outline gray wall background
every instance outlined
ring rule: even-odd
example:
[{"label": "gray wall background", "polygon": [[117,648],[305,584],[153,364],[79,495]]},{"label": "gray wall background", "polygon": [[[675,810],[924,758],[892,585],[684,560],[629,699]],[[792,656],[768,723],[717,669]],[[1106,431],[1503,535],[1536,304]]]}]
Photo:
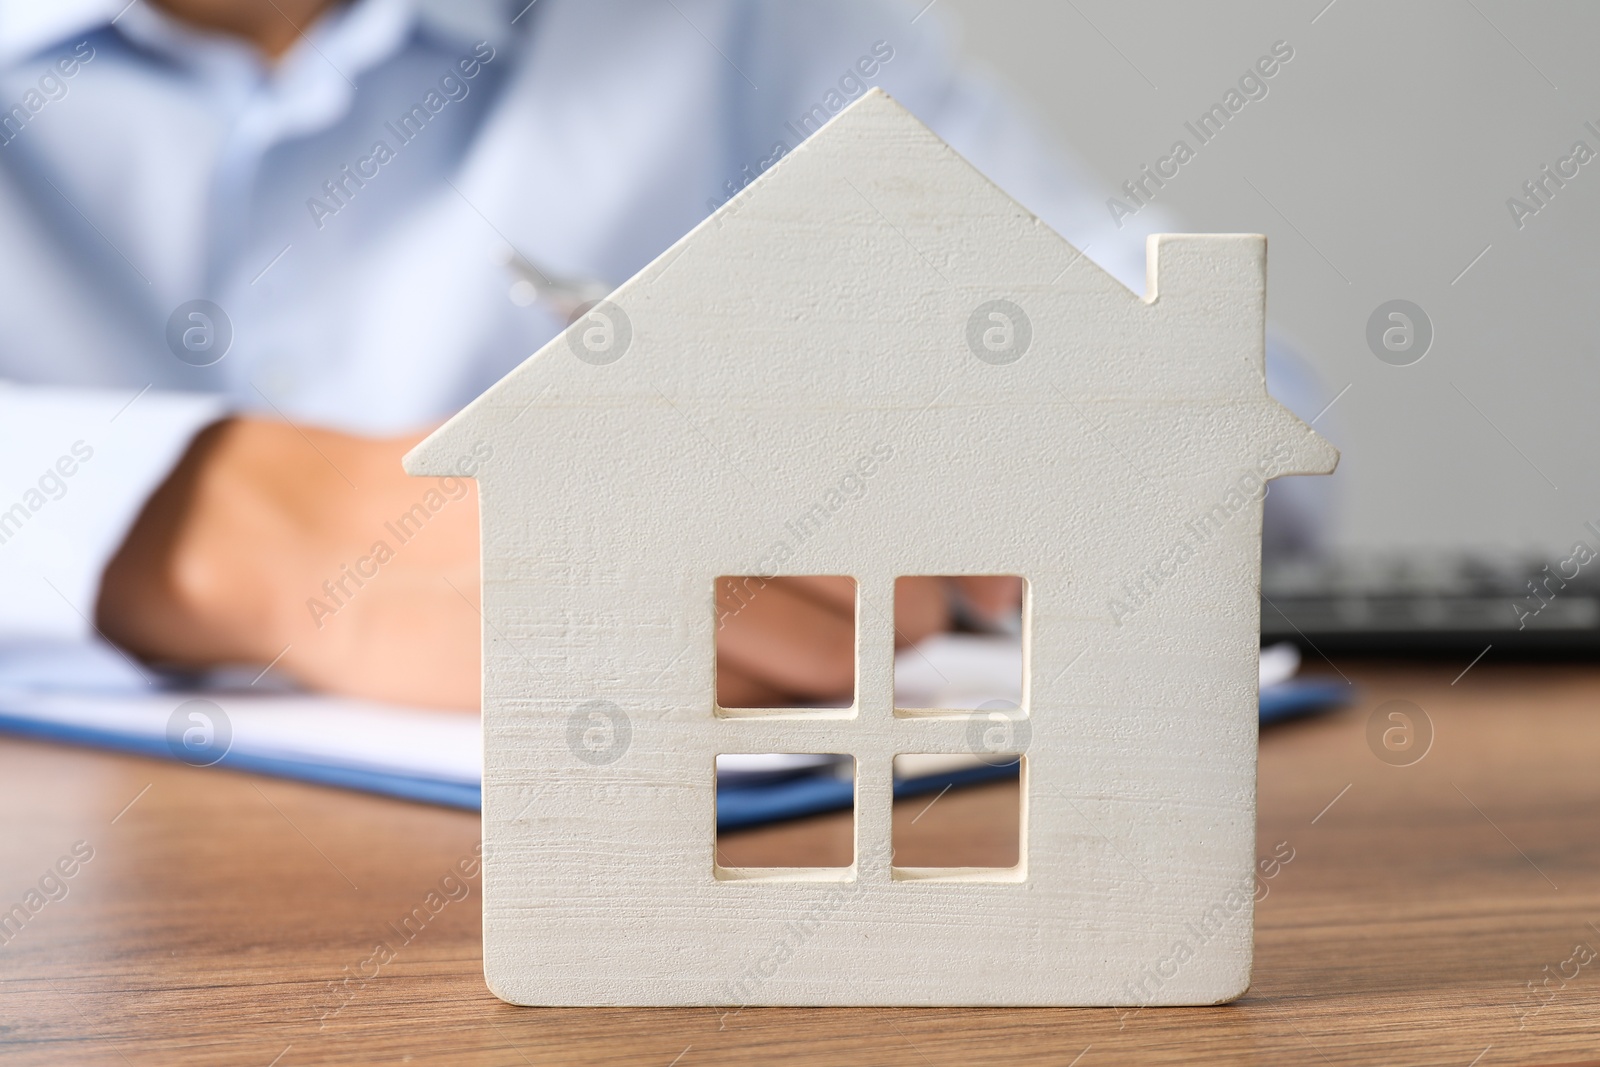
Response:
[{"label": "gray wall background", "polygon": [[[1295,58],[1157,195],[1195,231],[1263,232],[1269,236],[1269,315],[1313,362],[1329,399],[1349,387],[1320,425],[1343,451],[1335,544],[1358,549],[1534,551],[1547,555],[1585,535],[1583,522],[1600,519],[1596,402],[1600,392],[1595,329],[1600,250],[1600,157],[1586,165],[1518,230],[1505,202],[1582,140],[1600,153],[1600,87],[1600,5],[1476,0],[1334,0],[1215,0],[1202,4],[1085,0],[939,0],[938,11],[970,55],[1031,104],[1050,132],[1077,151],[1103,178],[1107,197],[1160,155],[1212,104],[1278,39],[1293,45]],[[1416,302],[1433,322],[1434,340],[1424,359],[1403,368],[1380,362],[1366,344],[1367,320],[1379,305],[1396,297]]]}]

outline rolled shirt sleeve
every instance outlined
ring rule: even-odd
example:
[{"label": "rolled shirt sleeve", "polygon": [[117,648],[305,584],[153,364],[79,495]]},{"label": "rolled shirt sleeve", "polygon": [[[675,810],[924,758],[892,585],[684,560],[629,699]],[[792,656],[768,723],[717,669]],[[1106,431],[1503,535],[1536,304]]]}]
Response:
[{"label": "rolled shirt sleeve", "polygon": [[0,382],[0,640],[83,640],[93,634],[93,618],[103,572],[151,495],[177,463],[198,431],[226,414],[223,398],[203,394],[22,385]]}]

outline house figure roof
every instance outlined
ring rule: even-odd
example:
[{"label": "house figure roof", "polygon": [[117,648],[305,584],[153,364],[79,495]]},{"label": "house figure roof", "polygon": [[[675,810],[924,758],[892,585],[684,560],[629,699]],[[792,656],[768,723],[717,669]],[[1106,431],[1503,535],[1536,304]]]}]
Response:
[{"label": "house figure roof", "polygon": [[[1338,453],[1265,392],[1265,239],[1258,235],[1158,235],[1148,241],[1148,293],[1136,296],[1012,200],[884,93],[873,89],[419,445],[405,460],[413,475],[476,474],[483,522],[485,973],[498,996],[522,1004],[1136,1004],[1221,1002],[1243,993],[1250,977],[1261,501],[1271,477],[1332,471]],[[984,714],[893,706],[893,580],[903,575],[1015,574],[1025,578],[1023,703],[997,716],[1023,762],[1021,863],[1006,870],[896,867],[892,855],[890,766],[896,754],[969,754],[994,724]],[[855,703],[844,709],[723,709],[715,704],[716,579],[790,574],[851,575],[858,585]],[[715,857],[715,756],[759,752],[840,753],[856,757],[855,862],[843,868],[726,868]]]}]

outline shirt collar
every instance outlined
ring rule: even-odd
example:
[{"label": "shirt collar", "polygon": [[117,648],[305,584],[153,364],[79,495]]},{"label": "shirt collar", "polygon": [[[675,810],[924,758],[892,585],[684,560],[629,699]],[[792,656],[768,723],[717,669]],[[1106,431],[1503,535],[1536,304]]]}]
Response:
[{"label": "shirt collar", "polygon": [[[0,0],[0,67],[8,66],[76,38],[100,30],[118,21],[132,6],[146,4],[146,0]],[[524,7],[515,0],[400,0],[421,26],[449,41],[469,46],[483,40],[498,47],[516,30],[510,21],[516,14],[512,7]]]},{"label": "shirt collar", "polygon": [[125,0],[57,0],[51,3],[41,3],[36,0],[0,0],[0,68],[39,53],[72,38],[82,36],[110,24],[119,14]]},{"label": "shirt collar", "polygon": [[538,3],[550,0],[497,0],[411,0],[420,24],[447,41],[469,47],[484,41],[497,48],[507,42],[512,35],[532,20]]}]

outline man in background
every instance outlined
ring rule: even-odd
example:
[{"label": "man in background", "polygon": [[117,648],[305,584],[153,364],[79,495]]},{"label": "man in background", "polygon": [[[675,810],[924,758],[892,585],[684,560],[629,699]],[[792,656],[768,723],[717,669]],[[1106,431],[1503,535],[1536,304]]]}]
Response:
[{"label": "man in background", "polygon": [[[479,676],[476,507],[468,481],[407,479],[398,460],[412,444],[556,334],[578,297],[621,283],[870,86],[880,84],[987,175],[1136,291],[1142,291],[1144,234],[1174,228],[1151,209],[1115,229],[1099,186],[1071,161],[1047,151],[1018,110],[981,79],[959,69],[931,12],[879,0],[508,0],[0,0],[0,243],[7,261],[0,312],[0,674],[76,662],[57,653],[99,635],[135,658],[196,669],[266,663],[306,687],[382,699],[475,708]],[[826,578],[772,581],[720,639],[719,686],[725,705],[826,699],[850,688],[850,601]],[[902,643],[949,626],[953,613],[994,619],[1013,609],[1019,592],[1009,580],[969,579],[956,588],[931,579],[896,601]],[[1307,510],[1287,512],[1269,497],[1269,542],[1303,543],[1314,529]]]}]

